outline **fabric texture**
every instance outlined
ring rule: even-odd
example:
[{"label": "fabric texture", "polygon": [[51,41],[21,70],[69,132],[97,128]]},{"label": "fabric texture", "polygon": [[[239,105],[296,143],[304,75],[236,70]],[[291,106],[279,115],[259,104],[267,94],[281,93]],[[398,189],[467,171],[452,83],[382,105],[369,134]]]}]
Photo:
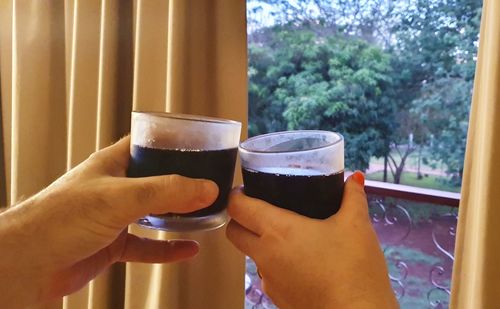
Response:
[{"label": "fabric texture", "polygon": [[495,0],[485,0],[483,6],[483,12],[480,31],[479,48],[470,118],[462,191],[462,198],[459,211],[459,218],[455,251],[455,258],[452,280],[451,308],[500,308],[500,301],[498,295],[500,288],[500,212],[500,159],[500,100],[500,2]]},{"label": "fabric texture", "polygon": [[[206,1],[184,0],[60,0],[48,1],[9,0],[0,2],[0,63],[2,136],[1,140],[0,203],[12,205],[40,190],[66,171],[88,157],[93,152],[110,144],[129,132],[131,110],[168,111],[212,116],[239,120],[246,128],[247,110],[247,74],[245,0],[222,0]],[[84,289],[62,300],[41,306],[45,308],[244,308],[244,257],[225,239],[224,230],[183,234],[158,232],[131,226],[131,232],[141,236],[161,239],[188,238],[199,240],[202,250],[195,259],[171,265],[117,264],[94,280]],[[238,174],[235,182],[242,181]]]}]

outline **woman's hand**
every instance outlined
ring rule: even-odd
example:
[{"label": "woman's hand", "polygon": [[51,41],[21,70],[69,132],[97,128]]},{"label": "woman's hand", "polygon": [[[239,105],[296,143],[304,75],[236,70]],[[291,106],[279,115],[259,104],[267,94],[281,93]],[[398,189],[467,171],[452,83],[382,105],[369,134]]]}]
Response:
[{"label": "woman's hand", "polygon": [[263,289],[279,308],[364,308],[397,308],[398,306],[392,291],[384,258],[369,218],[366,196],[364,192],[364,176],[357,171],[345,184],[342,205],[338,213],[325,220],[311,219],[271,205],[263,201],[245,196],[242,189],[235,189],[231,195],[228,211],[232,219],[227,228],[227,237],[236,247],[255,261],[262,276]]},{"label": "woman's hand", "polygon": [[0,303],[7,308],[21,307],[69,294],[81,288],[114,262],[121,261],[160,263],[177,261],[194,256],[198,251],[198,245],[195,241],[179,240],[162,241],[140,238],[127,232],[128,224],[147,214],[172,212],[179,213],[191,212],[210,205],[218,195],[217,185],[213,181],[192,179],[175,175],[140,178],[125,178],[129,156],[129,137],[92,155],[88,159],[66,174],[38,194],[0,214]]}]

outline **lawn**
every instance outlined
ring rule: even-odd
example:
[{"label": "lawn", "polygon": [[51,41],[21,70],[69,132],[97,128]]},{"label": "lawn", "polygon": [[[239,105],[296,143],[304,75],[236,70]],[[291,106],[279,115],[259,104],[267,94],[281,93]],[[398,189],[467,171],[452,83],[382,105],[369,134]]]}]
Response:
[{"label": "lawn", "polygon": [[[447,183],[445,178],[440,176],[430,175],[425,176],[421,179],[418,179],[416,173],[404,172],[401,178],[401,184],[406,185],[424,188],[455,192],[460,192],[460,187],[453,186]],[[382,181],[383,177],[383,171],[373,173],[365,175],[367,179],[371,180]],[[388,176],[388,182],[393,182],[393,176],[389,171]]]},{"label": "lawn", "polygon": [[[427,170],[435,170],[442,171],[446,170],[446,165],[438,162],[433,162],[433,161],[425,163],[425,160],[421,160],[421,168],[423,173]],[[415,151],[410,154],[406,160],[406,164],[405,167],[411,169],[418,169],[418,151]],[[375,164],[384,165],[384,157],[377,158],[373,157],[370,162]],[[399,164],[401,157],[397,151],[393,149],[391,152],[391,154]],[[422,158],[427,158],[431,157],[430,152],[429,154],[429,149],[425,148],[422,151]]]}]

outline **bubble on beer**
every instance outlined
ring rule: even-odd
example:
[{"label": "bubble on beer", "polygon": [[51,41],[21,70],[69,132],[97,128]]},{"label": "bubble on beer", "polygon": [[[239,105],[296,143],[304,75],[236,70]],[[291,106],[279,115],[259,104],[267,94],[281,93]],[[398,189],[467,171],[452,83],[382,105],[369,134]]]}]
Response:
[{"label": "bubble on beer", "polygon": [[317,176],[324,175],[324,173],[319,170],[311,168],[291,167],[264,167],[259,169],[260,172],[271,174],[279,175],[302,176]]},{"label": "bubble on beer", "polygon": [[344,153],[343,140],[341,136],[333,132],[317,131],[290,131],[286,132],[278,132],[252,138],[242,143],[242,149],[240,156],[243,167],[256,171],[266,172],[263,170],[272,167],[282,169],[292,167],[303,168],[316,171],[320,175],[328,175],[340,172],[344,170]]},{"label": "bubble on beer", "polygon": [[237,145],[234,141],[239,139],[239,130],[235,130],[222,121],[204,121],[205,118],[197,118],[192,116],[186,119],[180,118],[155,116],[155,114],[136,114],[134,120],[134,125],[132,129],[132,144],[147,148],[189,151],[212,150],[216,150],[232,148]]},{"label": "bubble on beer", "polygon": [[304,138],[299,138],[278,143],[267,148],[266,151],[274,152],[297,151],[302,151],[321,147],[325,145],[325,141],[320,139],[316,137],[302,137]]}]

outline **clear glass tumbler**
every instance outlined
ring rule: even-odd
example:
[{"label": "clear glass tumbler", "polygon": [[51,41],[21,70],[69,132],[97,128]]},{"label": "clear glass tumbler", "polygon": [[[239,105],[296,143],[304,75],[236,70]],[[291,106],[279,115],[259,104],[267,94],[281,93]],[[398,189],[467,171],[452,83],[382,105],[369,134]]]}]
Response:
[{"label": "clear glass tumbler", "polygon": [[239,147],[239,152],[242,164],[244,191],[246,195],[264,200],[276,206],[291,210],[308,217],[320,219],[324,219],[334,214],[339,210],[343,192],[344,180],[344,141],[342,135],[334,132],[314,130],[301,130],[272,133],[253,137],[241,143]]},{"label": "clear glass tumbler", "polygon": [[225,209],[227,205],[227,198],[232,186],[234,172],[241,127],[241,123],[229,120],[200,116],[154,112],[132,112],[130,159],[129,169],[127,173],[128,177],[140,177],[176,174],[188,177],[210,179],[217,183],[219,190],[219,195],[216,201],[208,207],[188,214],[176,214],[172,213],[158,214],[151,214],[139,220],[137,224],[149,228],[175,232],[214,229],[223,225],[226,221]]}]

